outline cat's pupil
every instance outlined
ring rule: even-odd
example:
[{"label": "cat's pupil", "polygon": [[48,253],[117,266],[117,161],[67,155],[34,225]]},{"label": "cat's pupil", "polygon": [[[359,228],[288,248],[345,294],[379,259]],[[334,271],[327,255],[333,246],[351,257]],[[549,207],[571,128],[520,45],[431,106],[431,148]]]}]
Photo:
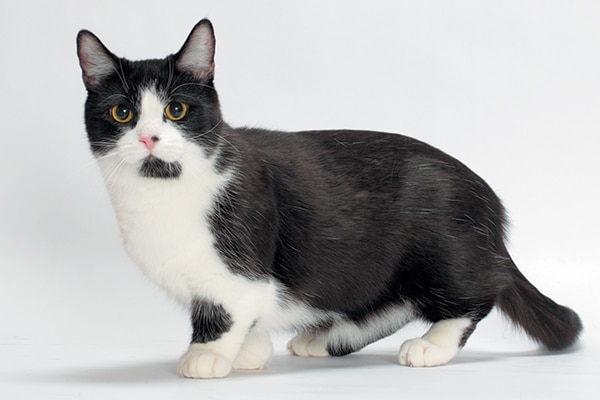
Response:
[{"label": "cat's pupil", "polygon": [[172,121],[178,121],[185,117],[187,110],[187,105],[183,103],[175,101],[167,105],[165,109],[165,113],[166,117]]},{"label": "cat's pupil", "polygon": [[129,115],[130,111],[129,110],[126,106],[122,105],[118,105],[115,111],[115,115],[116,115],[118,119],[123,120],[127,119]]},{"label": "cat's pupil", "polygon": [[177,102],[174,102],[170,104],[170,111],[171,115],[175,118],[181,117],[181,116],[183,113],[183,106],[181,103]]}]

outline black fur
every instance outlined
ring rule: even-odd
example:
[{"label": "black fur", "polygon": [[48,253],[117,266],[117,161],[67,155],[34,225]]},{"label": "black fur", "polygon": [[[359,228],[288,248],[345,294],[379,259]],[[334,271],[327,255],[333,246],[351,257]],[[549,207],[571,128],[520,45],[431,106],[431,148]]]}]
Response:
[{"label": "black fur", "polygon": [[182,168],[180,162],[167,162],[152,156],[150,156],[145,159],[140,167],[139,172],[141,176],[152,178],[164,178],[162,179],[178,178],[181,173]]},{"label": "black fur", "polygon": [[327,347],[327,351],[330,356],[335,357],[342,357],[350,354],[360,349],[358,349],[352,346],[345,344],[329,344]]},{"label": "black fur", "polygon": [[225,333],[231,329],[232,323],[231,317],[221,305],[212,302],[204,299],[196,299],[192,305],[192,310],[191,319],[193,331],[191,343],[206,343],[217,340]]},{"label": "black fur", "polygon": [[[503,237],[503,211],[497,198],[484,182],[459,162],[421,142],[400,135],[347,131],[288,133],[227,129],[219,133],[239,150],[230,163],[244,166],[237,179],[235,190],[228,192],[227,201],[220,202],[214,216],[219,248],[225,255],[231,252],[231,236],[245,258],[242,264],[257,267],[248,274],[231,264],[235,271],[250,276],[275,277],[285,285],[293,296],[318,309],[333,311],[346,315],[348,319],[358,322],[389,307],[408,301],[414,305],[422,317],[433,322],[448,318],[469,317],[476,323],[490,311],[497,296],[510,279],[510,271],[498,264],[508,256],[499,254]],[[347,352],[343,348],[332,353]]]},{"label": "black fur", "polygon": [[[414,305],[421,317],[432,322],[450,318],[469,317],[474,325],[466,330],[460,345],[465,343],[478,321],[485,317],[496,303],[531,335],[549,348],[563,348],[573,343],[581,329],[579,318],[570,310],[550,303],[526,281],[518,281],[519,273],[504,246],[505,215],[499,199],[484,181],[460,162],[422,142],[400,135],[371,132],[327,131],[288,133],[224,127],[217,133],[227,140],[222,145],[234,148],[225,164],[242,166],[234,185],[218,203],[212,218],[220,249],[234,271],[253,279],[274,277],[284,284],[292,295],[318,309],[336,311],[355,321],[365,319],[387,307],[407,301]],[[350,348],[331,349],[331,354],[346,354]],[[517,312],[508,308],[508,303],[515,305]],[[530,314],[530,318],[522,318],[517,314]],[[535,328],[526,326],[538,322]]]},{"label": "black fur", "polygon": [[[217,155],[217,170],[234,171],[234,178],[225,192],[218,198],[210,219],[218,250],[231,270],[252,280],[277,280],[286,290],[288,295],[317,309],[335,312],[359,324],[391,307],[411,304],[419,317],[431,322],[467,316],[474,323],[465,331],[460,344],[464,344],[477,324],[496,305],[535,339],[550,349],[563,349],[574,342],[582,328],[580,320],[572,310],[558,305],[535,289],[517,269],[504,245],[505,213],[500,201],[485,181],[456,159],[420,141],[397,134],[347,130],[286,133],[254,129],[234,129],[223,122],[211,73],[201,80],[188,72],[176,69],[179,53],[162,60],[132,62],[114,57],[115,72],[104,78],[101,85],[87,84],[86,123],[92,150],[99,155],[111,148],[109,138],[119,137],[119,127],[107,113],[115,94],[121,95],[133,109],[139,106],[137,87],[154,84],[158,92],[168,94],[178,86],[177,96],[184,96],[190,108],[187,116],[177,123],[189,139],[205,150],[207,155]],[[223,307],[199,300],[193,309],[194,341],[213,340],[229,329],[231,322]],[[342,344],[328,351],[334,355],[346,354],[357,349]],[[155,168],[149,168],[143,175],[156,176]],[[177,176],[187,165],[178,165]]]}]

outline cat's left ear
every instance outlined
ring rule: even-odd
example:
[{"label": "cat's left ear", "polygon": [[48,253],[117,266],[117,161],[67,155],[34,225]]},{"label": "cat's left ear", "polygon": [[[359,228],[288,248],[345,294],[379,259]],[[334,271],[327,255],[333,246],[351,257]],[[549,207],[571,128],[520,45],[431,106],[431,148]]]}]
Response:
[{"label": "cat's left ear", "polygon": [[114,73],[117,69],[117,57],[112,54],[93,33],[86,30],[81,30],[77,37],[77,51],[82,72],[82,76],[85,86],[89,89],[95,86],[105,77]]},{"label": "cat's left ear", "polygon": [[215,46],[215,39],[213,27],[209,20],[203,19],[194,27],[180,51],[175,55],[176,65],[180,70],[189,73],[202,82],[211,82],[214,77],[215,66],[214,62]]}]

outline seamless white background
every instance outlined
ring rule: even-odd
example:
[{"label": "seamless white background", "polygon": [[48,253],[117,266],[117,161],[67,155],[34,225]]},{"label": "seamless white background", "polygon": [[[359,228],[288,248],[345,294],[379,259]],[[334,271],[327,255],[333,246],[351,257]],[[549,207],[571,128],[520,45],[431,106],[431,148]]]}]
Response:
[{"label": "seamless white background", "polygon": [[[179,394],[210,398],[291,398],[397,396],[483,398],[584,398],[597,389],[599,273],[600,171],[600,3],[593,1],[184,1],[82,1],[1,2],[0,7],[0,398],[162,398]],[[426,141],[457,157],[486,179],[504,201],[511,217],[510,250],[521,269],[543,292],[579,311],[586,327],[581,346],[570,354],[544,355],[495,313],[483,322],[459,357],[447,367],[417,371],[393,364],[401,340],[423,332],[424,326],[414,326],[349,358],[325,360],[303,360],[284,356],[285,337],[276,338],[277,352],[269,371],[239,374],[220,381],[186,381],[175,376],[175,362],[189,340],[188,316],[148,282],[125,256],[105,188],[87,145],[83,123],[84,90],[75,51],[75,36],[80,28],[92,29],[114,53],[133,59],[162,57],[179,49],[194,24],[203,17],[212,18],[217,34],[216,79],[225,118],[231,124],[290,130],[330,128],[370,129],[402,133]]]}]

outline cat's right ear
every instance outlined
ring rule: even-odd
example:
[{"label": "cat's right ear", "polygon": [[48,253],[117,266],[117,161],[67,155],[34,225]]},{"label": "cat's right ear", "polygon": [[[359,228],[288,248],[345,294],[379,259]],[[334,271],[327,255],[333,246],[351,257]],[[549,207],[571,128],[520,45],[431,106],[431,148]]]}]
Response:
[{"label": "cat's right ear", "polygon": [[214,65],[215,43],[215,39],[213,27],[211,23],[208,19],[203,19],[195,26],[181,49],[175,56],[177,67],[182,71],[189,73],[202,82],[206,82],[211,81],[214,77],[215,63]]},{"label": "cat's right ear", "polygon": [[82,72],[82,76],[85,86],[89,89],[95,86],[105,77],[113,73],[117,70],[117,59],[102,43],[94,34],[86,30],[81,30],[77,37],[77,51]]}]

